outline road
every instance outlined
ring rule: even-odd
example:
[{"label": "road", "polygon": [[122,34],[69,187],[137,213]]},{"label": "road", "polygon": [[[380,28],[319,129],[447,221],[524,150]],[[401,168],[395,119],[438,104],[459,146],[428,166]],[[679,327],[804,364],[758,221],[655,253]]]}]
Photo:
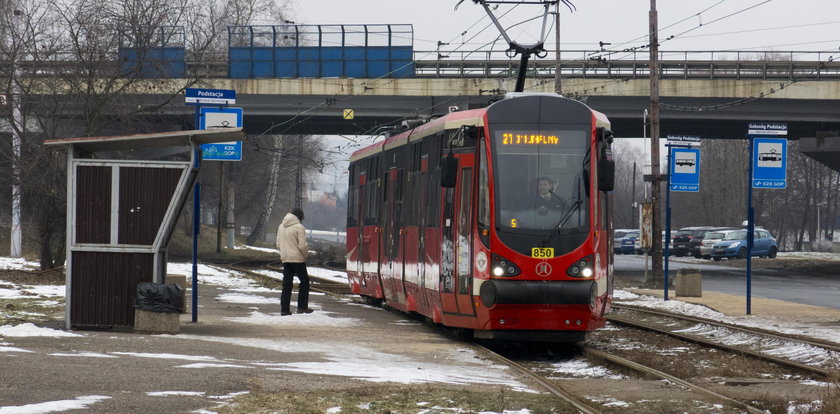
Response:
[{"label": "road", "polygon": [[[774,299],[803,304],[840,309],[840,270],[835,277],[811,274],[793,269],[778,270],[774,269],[759,269],[753,268],[751,276],[752,296]],[[671,257],[669,264],[669,279],[675,277],[677,270],[684,268],[696,268],[702,272],[702,287],[704,291],[713,291],[738,295],[746,295],[746,272],[744,268],[717,264],[711,261]],[[616,277],[621,279],[640,282],[644,280],[645,257],[637,255],[616,255],[614,267]],[[752,260],[772,260],[755,258]]]}]

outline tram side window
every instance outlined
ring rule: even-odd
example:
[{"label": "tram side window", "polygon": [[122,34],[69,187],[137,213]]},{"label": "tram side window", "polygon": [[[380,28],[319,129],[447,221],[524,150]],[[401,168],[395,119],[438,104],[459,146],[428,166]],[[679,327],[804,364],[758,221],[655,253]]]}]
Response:
[{"label": "tram side window", "polygon": [[489,247],[489,234],[488,230],[490,225],[490,208],[489,185],[489,170],[487,165],[488,161],[486,151],[485,142],[482,140],[479,145],[479,167],[478,208],[478,214],[477,218],[479,237],[485,247]]},{"label": "tram side window", "polygon": [[379,180],[379,156],[370,158],[369,170],[366,178],[365,199],[365,225],[373,225],[378,223],[379,199],[379,193],[380,189]]},{"label": "tram side window", "polygon": [[440,160],[442,148],[442,132],[424,139],[425,152],[429,154],[427,170],[428,200],[426,211],[426,226],[436,228],[440,226],[439,220],[440,204],[440,197],[442,190],[440,186]]},{"label": "tram side window", "polygon": [[357,225],[358,199],[358,180],[357,173],[358,169],[355,165],[351,165],[349,173],[348,197],[347,220],[347,227],[354,227]]}]

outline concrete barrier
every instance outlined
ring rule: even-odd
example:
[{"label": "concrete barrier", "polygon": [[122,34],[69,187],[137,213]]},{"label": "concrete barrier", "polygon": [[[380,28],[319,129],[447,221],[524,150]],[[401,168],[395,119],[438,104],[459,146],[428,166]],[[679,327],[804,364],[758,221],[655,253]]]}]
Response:
[{"label": "concrete barrier", "polygon": [[684,269],[678,269],[675,282],[676,296],[679,297],[702,297],[702,275],[699,269],[686,268]]},{"label": "concrete barrier", "polygon": [[134,332],[156,333],[177,334],[180,330],[180,313],[171,313],[155,312],[139,309],[135,309]]}]

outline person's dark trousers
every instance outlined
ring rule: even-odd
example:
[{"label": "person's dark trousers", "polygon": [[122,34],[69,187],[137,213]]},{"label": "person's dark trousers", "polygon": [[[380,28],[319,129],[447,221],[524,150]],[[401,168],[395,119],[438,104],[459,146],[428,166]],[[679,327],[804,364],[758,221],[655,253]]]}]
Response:
[{"label": "person's dark trousers", "polygon": [[299,288],[297,306],[299,310],[308,308],[309,285],[310,283],[305,263],[283,263],[283,286],[281,296],[281,313],[290,313],[290,305],[293,286],[293,280],[296,275],[300,281]]}]

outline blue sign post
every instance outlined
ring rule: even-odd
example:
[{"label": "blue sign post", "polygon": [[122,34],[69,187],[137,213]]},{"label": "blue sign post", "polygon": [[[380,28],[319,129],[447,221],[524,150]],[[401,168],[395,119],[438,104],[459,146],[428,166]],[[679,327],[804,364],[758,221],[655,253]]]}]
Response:
[{"label": "blue sign post", "polygon": [[755,227],[754,218],[753,198],[752,194],[753,188],[764,189],[784,189],[786,185],[786,161],[787,139],[782,137],[787,136],[787,124],[781,123],[770,123],[754,122],[749,124],[747,136],[749,140],[749,154],[750,158],[748,178],[750,182],[748,186],[747,215],[747,232],[746,283],[746,313],[751,315],[751,260],[754,241],[754,231]]},{"label": "blue sign post", "polygon": [[668,184],[666,188],[666,198],[665,231],[664,258],[664,300],[669,300],[668,288],[669,284],[669,269],[671,218],[670,191],[699,192],[700,150],[691,148],[691,144],[700,144],[700,136],[675,136],[669,135],[667,145],[668,151]]},{"label": "blue sign post", "polygon": [[[207,129],[202,124],[206,117],[202,115],[202,109],[210,109],[208,108],[202,108],[202,105],[214,105],[221,106],[235,103],[236,90],[230,90],[187,88],[185,91],[185,104],[196,106],[195,117],[195,129]],[[198,305],[197,307],[198,291],[197,264],[198,238],[200,227],[200,182],[196,182],[194,188],[193,233],[192,281],[191,286],[192,292],[192,322],[197,322]],[[241,108],[239,108],[238,123],[236,126],[241,127]],[[239,157],[241,160],[241,142],[239,142]],[[235,149],[231,152],[237,152]]]}]

